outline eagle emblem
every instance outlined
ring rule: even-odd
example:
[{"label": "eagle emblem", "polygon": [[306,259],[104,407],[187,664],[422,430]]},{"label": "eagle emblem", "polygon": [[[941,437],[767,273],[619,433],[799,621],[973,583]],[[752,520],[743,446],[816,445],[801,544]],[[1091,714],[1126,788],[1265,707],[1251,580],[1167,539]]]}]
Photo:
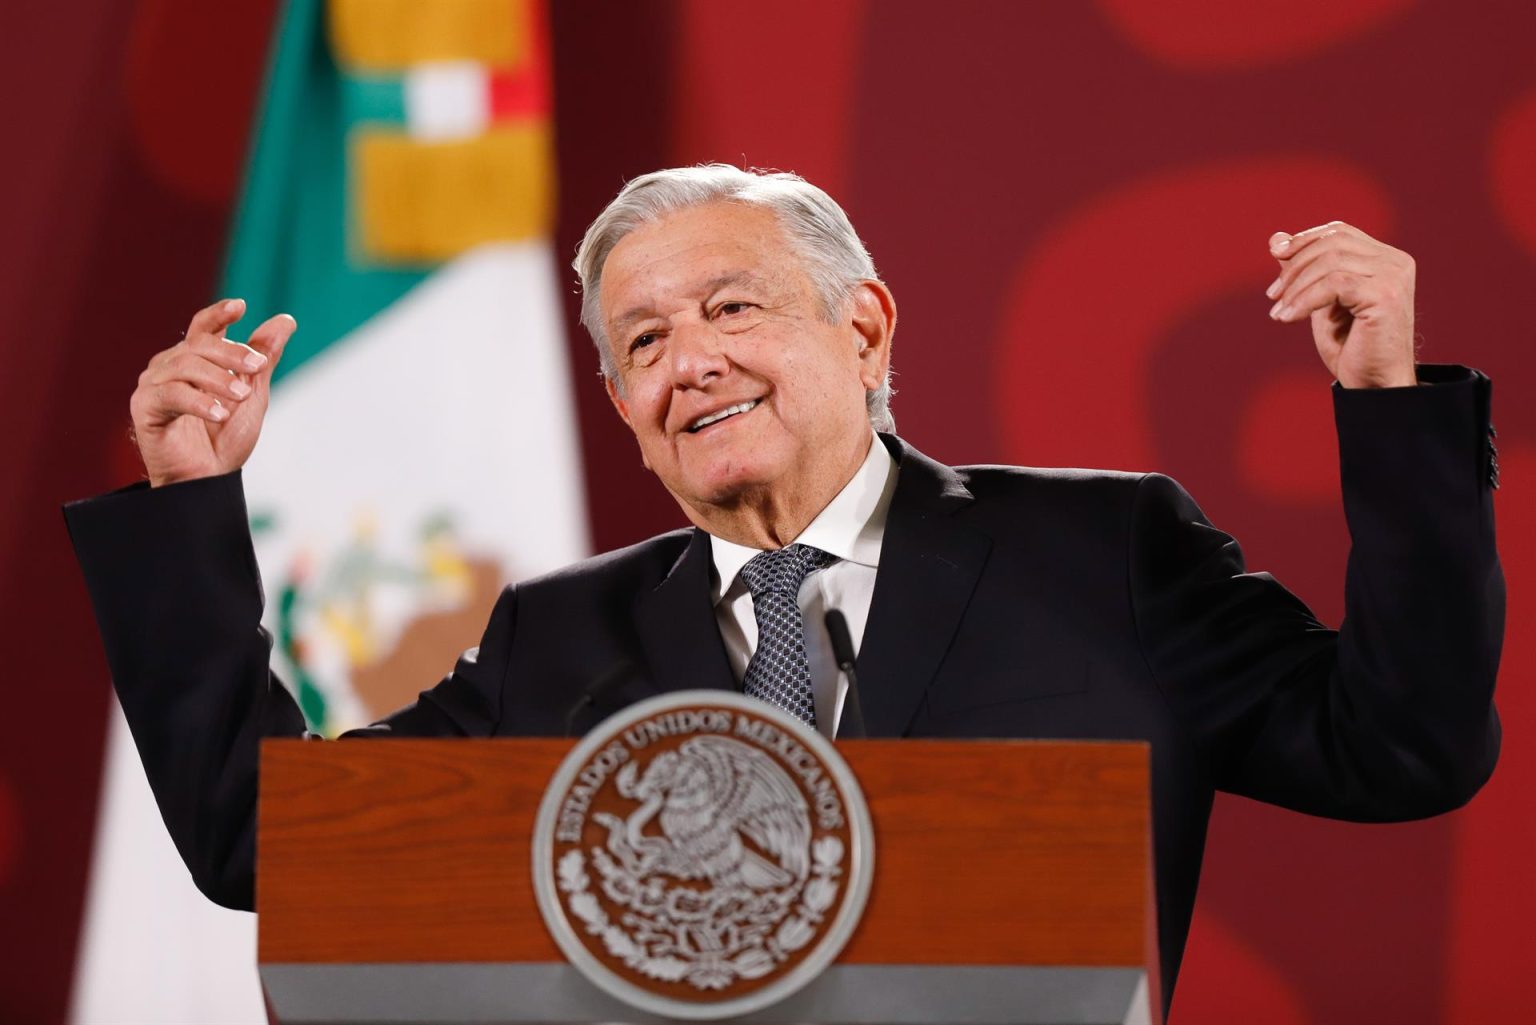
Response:
[{"label": "eagle emblem", "polygon": [[[688,740],[676,750],[659,754],[640,775],[638,763],[630,762],[619,772],[616,782],[619,794],[641,804],[624,820],[603,812],[593,817],[610,830],[606,849],[630,876],[641,877],[659,874],[682,880],[707,880],[711,887],[759,893],[803,884],[810,869],[810,829],[808,805],[784,771],[761,751],[730,737],[706,736]],[[646,834],[659,823],[661,837]]]},{"label": "eagle emblem", "polygon": [[566,956],[598,986],[647,1011],[683,1018],[732,1017],[768,1005],[804,985],[835,957],[855,925],[869,891],[872,832],[857,784],[829,742],[763,701],[718,692],[679,692],[650,699],[609,720],[573,750],[548,790],[535,831],[535,885],[545,919]]}]

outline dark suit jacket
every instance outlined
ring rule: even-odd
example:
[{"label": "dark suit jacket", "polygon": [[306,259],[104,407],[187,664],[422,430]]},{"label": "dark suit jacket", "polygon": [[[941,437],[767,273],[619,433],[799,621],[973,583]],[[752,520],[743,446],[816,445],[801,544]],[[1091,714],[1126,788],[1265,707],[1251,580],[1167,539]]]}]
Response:
[{"label": "dark suit jacket", "polygon": [[[1192,913],[1209,811],[1217,789],[1320,815],[1374,822],[1428,816],[1462,805],[1492,772],[1500,738],[1492,697],[1503,626],[1503,584],[1492,533],[1487,379],[1467,370],[1423,368],[1435,387],[1335,394],[1347,515],[1353,539],[1342,633],[1328,629],[1267,574],[1247,574],[1236,542],[1207,522],[1187,493],[1167,477],[1096,471],[940,466],[892,436],[883,439],[901,464],[858,669],[869,736],[1114,738],[1150,741],[1163,993],[1169,999]],[[116,687],[168,827],[201,890],[225,906],[251,908],[258,740],[305,730],[298,708],[268,668],[270,639],[259,627],[262,599],[238,473],[159,489],[122,492],[70,506],[66,515],[95,605]],[[355,735],[486,736],[565,734],[574,709],[578,731],[622,705],[664,689],[735,686],[709,602],[710,546],[704,532],[683,529],[504,590],[479,646],[413,705]]]}]

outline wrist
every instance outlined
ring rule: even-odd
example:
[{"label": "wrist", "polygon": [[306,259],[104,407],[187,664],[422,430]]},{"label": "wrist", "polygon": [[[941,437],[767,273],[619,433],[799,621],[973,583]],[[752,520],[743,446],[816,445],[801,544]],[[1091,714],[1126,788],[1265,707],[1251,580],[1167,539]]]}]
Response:
[{"label": "wrist", "polygon": [[1414,387],[1419,383],[1415,369],[1411,367],[1406,369],[1399,369],[1388,372],[1370,373],[1340,373],[1337,378],[1341,387],[1352,390],[1363,389],[1380,389]]}]

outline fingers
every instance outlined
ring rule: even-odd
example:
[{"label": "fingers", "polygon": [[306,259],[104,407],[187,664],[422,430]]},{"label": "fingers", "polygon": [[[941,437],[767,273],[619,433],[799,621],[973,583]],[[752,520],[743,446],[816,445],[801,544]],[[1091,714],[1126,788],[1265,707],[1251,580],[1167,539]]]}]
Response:
[{"label": "fingers", "polygon": [[[237,402],[242,401],[252,393],[252,386],[241,373],[232,372],[231,368],[214,362],[189,349],[184,349],[164,362],[147,370],[141,379],[141,383],[155,386],[174,381],[184,382],[207,392],[213,396]],[[212,344],[232,347],[229,343],[213,342]]]},{"label": "fingers", "polygon": [[1320,240],[1337,236],[1344,225],[1340,222],[1331,222],[1294,234],[1278,232],[1269,238],[1270,254],[1284,265],[1285,261],[1294,259],[1311,246]]},{"label": "fingers", "polygon": [[1282,296],[1270,313],[1272,319],[1282,322],[1290,322],[1308,318],[1313,312],[1339,305],[1345,310],[1352,310],[1359,305],[1362,283],[1369,275],[1343,270],[1332,270],[1319,274],[1295,287]]},{"label": "fingers", "polygon": [[191,415],[218,425],[228,419],[233,408],[253,394],[252,384],[236,375],[184,349],[170,359],[150,366],[144,371],[130,400],[130,413],[141,440],[145,432],[158,429],[185,415]]},{"label": "fingers", "polygon": [[181,380],[170,380],[158,384],[144,385],[135,391],[130,401],[130,410],[135,424],[150,427],[162,426],[184,415],[191,415],[216,424],[229,419],[229,410],[220,399]]},{"label": "fingers", "polygon": [[182,353],[190,353],[231,373],[242,374],[256,373],[263,369],[269,361],[267,356],[241,343],[207,333],[189,334],[184,342],[157,358],[163,363],[179,359]]},{"label": "fingers", "polygon": [[1381,245],[1375,239],[1359,229],[1342,221],[1333,221],[1293,234],[1278,231],[1269,237],[1269,248],[1272,256],[1283,263],[1296,257],[1319,242],[1330,239],[1350,240],[1364,245]]},{"label": "fingers", "polygon": [[1360,249],[1314,246],[1295,260],[1282,266],[1281,273],[1266,291],[1266,296],[1276,301],[1269,314],[1276,320],[1284,320],[1297,295],[1330,275],[1344,273],[1365,277],[1375,274],[1379,266],[1372,253]]},{"label": "fingers", "polygon": [[163,425],[181,415],[194,415],[217,424],[229,418],[233,407],[259,392],[264,396],[272,371],[297,324],[291,316],[282,313],[265,321],[252,335],[249,345],[224,338],[224,332],[246,312],[243,300],[225,300],[201,310],[192,319],[185,339],[153,357],[141,376],[131,402],[136,424]]},{"label": "fingers", "polygon": [[1279,262],[1280,273],[1266,290],[1266,296],[1275,301],[1269,316],[1280,321],[1296,320],[1310,311],[1305,308],[1315,296],[1319,283],[1334,280],[1336,293],[1361,280],[1401,270],[1399,263],[1411,266],[1411,258],[1343,221],[1334,221],[1293,234],[1278,231],[1269,237],[1270,254]]},{"label": "fingers", "polygon": [[296,322],[290,315],[280,314],[269,319],[256,329],[247,344],[205,333],[190,335],[180,345],[162,354],[150,366],[156,380],[182,379],[222,397],[239,402],[250,396],[254,387],[267,385],[288,339],[296,328]]},{"label": "fingers", "polygon": [[189,324],[186,335],[190,339],[196,336],[206,335],[221,339],[228,327],[239,320],[245,313],[245,302],[240,299],[229,299],[217,302],[197,312]]},{"label": "fingers", "polygon": [[[233,373],[254,374],[266,372],[269,376],[288,339],[296,329],[296,321],[289,314],[279,314],[267,320],[254,331],[246,344],[205,332],[189,334],[181,345]],[[174,354],[178,350],[174,348],[156,358],[162,360]]]},{"label": "fingers", "polygon": [[1364,247],[1347,233],[1334,231],[1330,234],[1316,236],[1296,257],[1282,264],[1281,274],[1265,294],[1276,300],[1268,315],[1280,323],[1307,318],[1313,311],[1339,303],[1347,309],[1353,306],[1361,283],[1384,269],[1381,258],[1382,246]]}]

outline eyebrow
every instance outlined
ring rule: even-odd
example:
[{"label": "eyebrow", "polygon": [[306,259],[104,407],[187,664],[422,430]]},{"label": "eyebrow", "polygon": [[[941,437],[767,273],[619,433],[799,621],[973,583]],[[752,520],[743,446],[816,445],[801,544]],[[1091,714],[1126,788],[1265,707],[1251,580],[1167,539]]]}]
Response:
[{"label": "eyebrow", "polygon": [[[747,285],[760,286],[764,283],[760,276],[750,271],[736,271],[717,276],[705,282],[702,288],[702,295],[709,296],[727,287]],[[642,304],[629,308],[613,322],[613,335],[622,335],[629,325],[654,315],[652,306]]]}]

